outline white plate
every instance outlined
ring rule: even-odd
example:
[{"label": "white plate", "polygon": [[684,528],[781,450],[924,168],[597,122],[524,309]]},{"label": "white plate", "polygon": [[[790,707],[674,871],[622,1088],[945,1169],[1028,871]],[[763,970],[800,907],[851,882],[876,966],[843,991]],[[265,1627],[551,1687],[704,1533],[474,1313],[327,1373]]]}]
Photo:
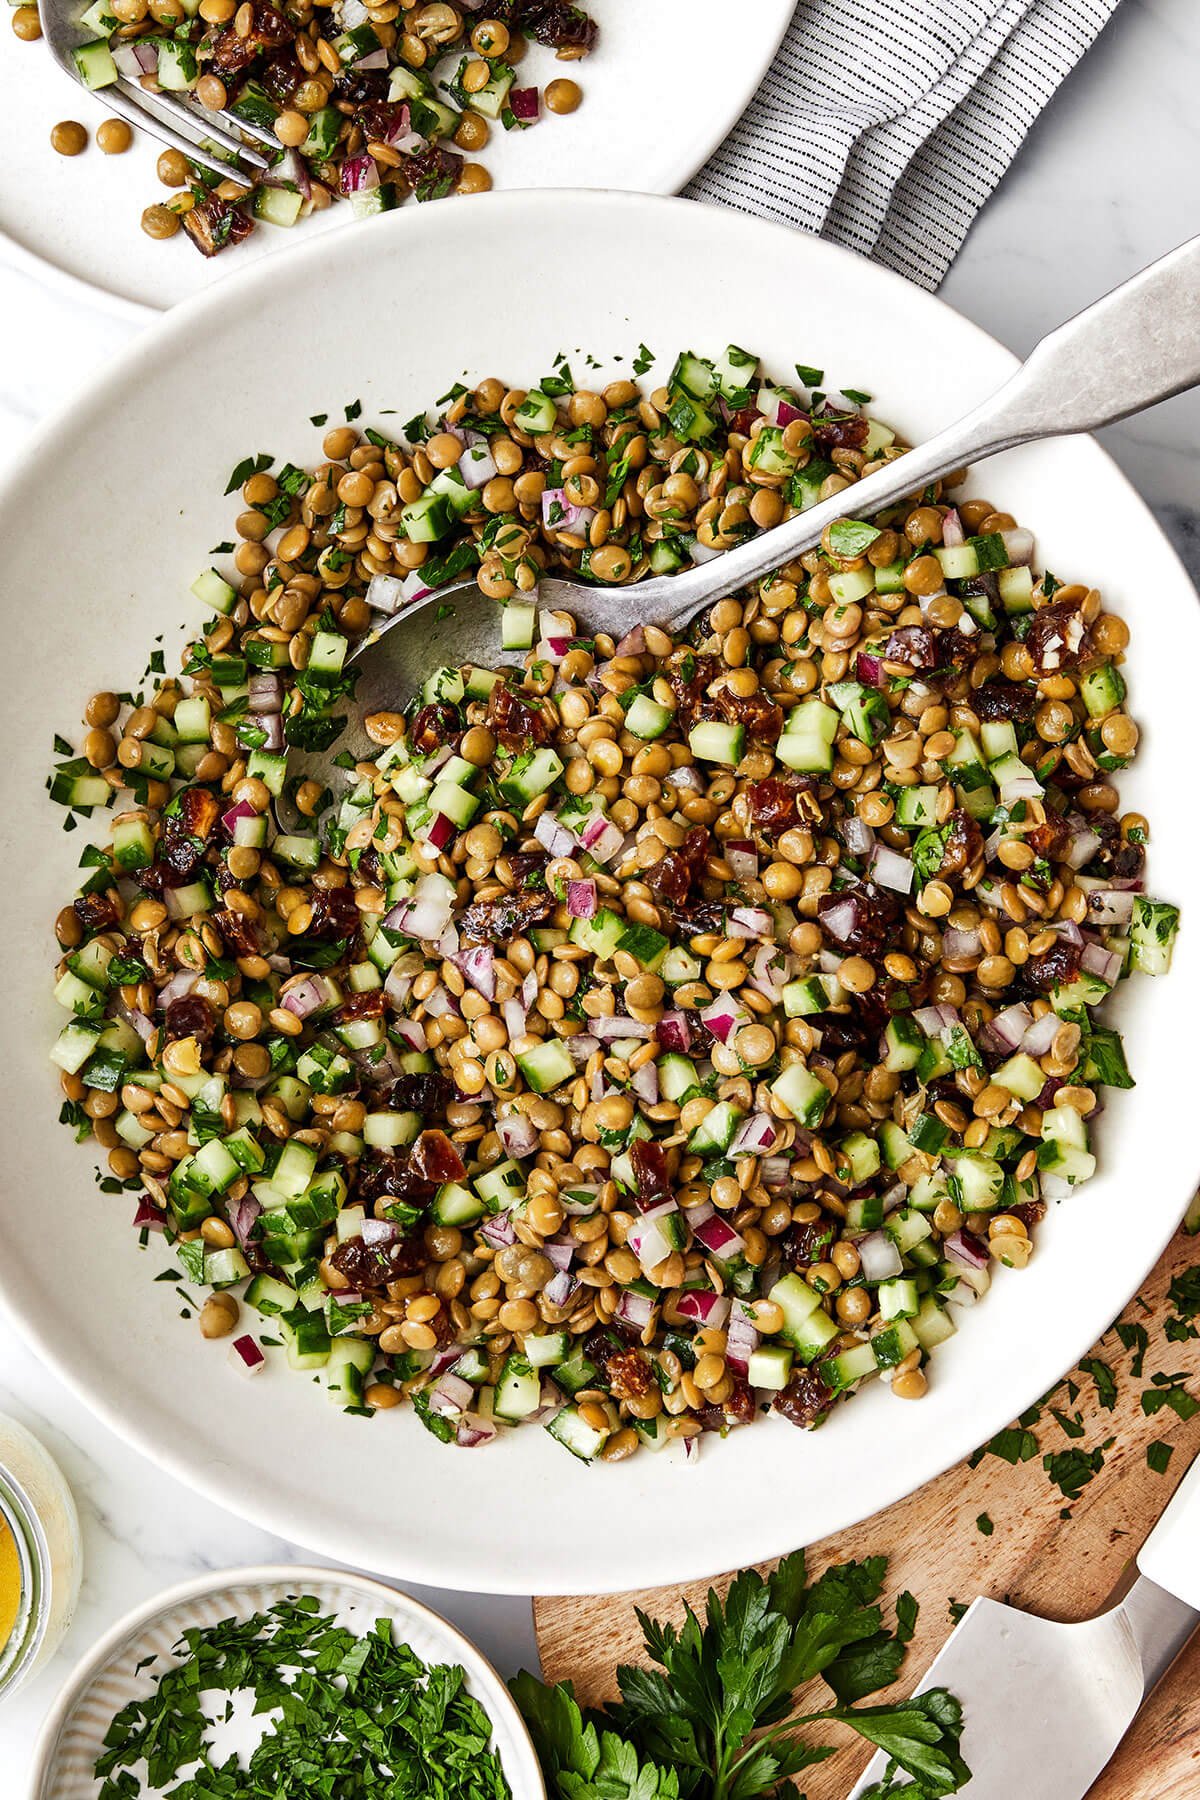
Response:
[{"label": "white plate", "polygon": [[[739,9],[733,27],[726,0],[592,0],[600,34],[596,50],[578,65],[558,63],[553,51],[533,43],[520,73],[541,87],[558,75],[570,73],[585,90],[584,105],[568,118],[545,114],[535,128],[510,134],[497,127],[482,157],[499,189],[571,187],[673,194],[703,164],[741,114],[773,58],[794,7],[794,0],[757,0]],[[77,291],[81,282],[105,291],[127,317],[169,307],[282,248],[295,246],[329,230],[366,228],[341,204],[288,230],[262,225],[244,244],[210,260],[202,257],[182,232],[166,244],[150,240],[139,227],[143,207],[168,196],[154,174],[160,143],[144,132],[125,156],[107,157],[95,147],[94,132],[106,113],[102,97],[79,88],[54,64],[44,43],[21,45],[6,29],[0,51],[6,121],[4,182],[0,183],[0,257],[7,255]],[[88,127],[92,142],[79,159],[62,158],[48,144],[54,122],[75,117]],[[563,217],[555,227],[560,245],[570,243],[572,220]]]},{"label": "white plate", "polygon": [[[1196,1172],[1193,1021],[1200,932],[1185,923],[1170,979],[1129,981],[1117,1003],[1138,1088],[1111,1096],[1097,1133],[1101,1173],[1079,1196],[1051,1210],[1027,1271],[999,1271],[992,1292],[935,1358],[929,1396],[918,1405],[895,1402],[879,1383],[808,1435],[775,1418],[703,1445],[696,1468],[647,1453],[616,1467],[582,1465],[536,1428],[515,1432],[478,1454],[443,1449],[407,1411],[348,1418],[278,1362],[252,1383],[231,1376],[223,1344],[205,1344],[168,1287],[149,1280],[165,1253],[136,1250],[129,1198],[96,1193],[85,1153],[53,1122],[60,1101],[45,1052],[60,1019],[50,994],[51,920],[73,887],[84,833],[65,835],[43,792],[54,729],[71,730],[90,691],[136,680],[156,633],[167,632],[167,667],[174,666],[180,622],[199,623],[186,589],[232,521],[224,479],[243,454],[267,450],[299,462],[318,452],[308,416],[361,398],[364,420],[391,406],[401,421],[464,376],[535,380],[562,349],[600,383],[645,342],[667,363],[681,345],[714,353],[731,340],[755,349],[783,376],[799,360],[876,396],[876,411],[920,439],[980,399],[1013,368],[1011,354],[935,299],[845,252],[725,210],[632,196],[514,194],[469,201],[305,248],[173,313],[28,446],[21,469],[2,490],[7,800],[0,819],[0,931],[11,1034],[0,1098],[5,1167],[0,1291],[24,1332],[98,1413],[150,1456],[236,1511],[337,1558],[461,1589],[561,1593],[652,1585],[731,1568],[824,1536],[884,1507],[959,1459],[1043,1392],[1104,1330],[1172,1233]],[[1037,531],[1045,566],[1098,584],[1134,627],[1130,688],[1146,737],[1123,793],[1152,819],[1151,889],[1181,901],[1196,873],[1186,782],[1195,763],[1195,721],[1181,685],[1200,663],[1200,622],[1191,585],[1142,502],[1094,442],[1076,440],[1009,454],[975,484]],[[347,321],[394,317],[396,254],[406,249],[419,332],[346,330]],[[587,260],[545,264],[564,217]],[[482,303],[477,271],[505,270]]]},{"label": "white plate", "polygon": [[[406,1642],[427,1665],[446,1663],[463,1667],[468,1691],[483,1705],[493,1723],[493,1742],[515,1800],[545,1800],[544,1784],[528,1733],[502,1679],[474,1645],[443,1618],[402,1593],[358,1574],[283,1565],[211,1573],[170,1589],[116,1622],[72,1672],[45,1721],[34,1755],[29,1800],[94,1800],[101,1787],[93,1772],[110,1720],[131,1701],[151,1694],[155,1679],[170,1664],[173,1647],[186,1629],[205,1629],[231,1617],[244,1619],[291,1597],[311,1594],[338,1625],[364,1636],[379,1617],[393,1621],[396,1642]],[[248,1754],[262,1733],[241,1704],[230,1723],[218,1725],[212,1735],[215,1759]],[[150,1668],[138,1667],[147,1658],[158,1659]],[[145,1790],[147,1800],[159,1790]]]}]

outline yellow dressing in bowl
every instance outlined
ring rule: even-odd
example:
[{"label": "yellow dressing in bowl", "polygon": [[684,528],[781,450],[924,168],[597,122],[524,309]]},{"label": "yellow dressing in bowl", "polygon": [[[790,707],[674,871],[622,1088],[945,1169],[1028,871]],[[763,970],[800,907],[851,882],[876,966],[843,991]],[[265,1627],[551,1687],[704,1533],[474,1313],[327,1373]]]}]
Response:
[{"label": "yellow dressing in bowl", "polygon": [[17,1546],[11,1530],[6,1521],[0,1517],[0,1651],[8,1641],[17,1619],[21,1597],[21,1574]]}]

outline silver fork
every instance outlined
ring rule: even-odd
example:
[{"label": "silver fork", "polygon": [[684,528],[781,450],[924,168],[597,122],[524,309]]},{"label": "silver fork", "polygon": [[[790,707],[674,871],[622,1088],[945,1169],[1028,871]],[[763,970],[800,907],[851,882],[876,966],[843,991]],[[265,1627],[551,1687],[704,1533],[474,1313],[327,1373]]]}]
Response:
[{"label": "silver fork", "polygon": [[[268,128],[242,119],[227,109],[209,112],[170,91],[148,91],[139,82],[119,71],[115,81],[90,91],[97,93],[103,104],[130,123],[179,151],[193,163],[222,178],[239,178],[251,186],[271,168],[283,146]],[[44,37],[56,62],[74,80],[84,86],[74,53],[90,40],[87,30],[80,26],[81,0],[40,0],[39,9]]]}]

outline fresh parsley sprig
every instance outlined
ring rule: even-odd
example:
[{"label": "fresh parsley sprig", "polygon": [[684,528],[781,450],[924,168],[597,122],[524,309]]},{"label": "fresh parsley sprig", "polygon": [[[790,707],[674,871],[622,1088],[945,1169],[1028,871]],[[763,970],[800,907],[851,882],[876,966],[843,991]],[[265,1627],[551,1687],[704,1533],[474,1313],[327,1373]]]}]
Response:
[{"label": "fresh parsley sprig", "polygon": [[[797,1551],[765,1579],[752,1569],[737,1576],[723,1601],[710,1590],[703,1623],[689,1607],[681,1628],[637,1613],[651,1667],[620,1666],[616,1674],[621,1697],[602,1713],[584,1714],[568,1682],[549,1687],[524,1671],[510,1685],[533,1737],[552,1800],[749,1800],[791,1790],[791,1777],[831,1754],[832,1746],[807,1741],[800,1727],[833,1720],[848,1724],[890,1758],[889,1775],[875,1793],[929,1800],[952,1794],[970,1777],[958,1751],[963,1716],[955,1698],[941,1689],[895,1704],[862,1706],[855,1703],[897,1679],[917,1609],[910,1595],[900,1597],[897,1629],[886,1627],[878,1601],[886,1571],[886,1558],[836,1565],[809,1583],[803,1553]],[[834,1706],[790,1717],[794,1690],[820,1676],[833,1691]],[[892,1784],[896,1770],[909,1778],[899,1789]]]}]

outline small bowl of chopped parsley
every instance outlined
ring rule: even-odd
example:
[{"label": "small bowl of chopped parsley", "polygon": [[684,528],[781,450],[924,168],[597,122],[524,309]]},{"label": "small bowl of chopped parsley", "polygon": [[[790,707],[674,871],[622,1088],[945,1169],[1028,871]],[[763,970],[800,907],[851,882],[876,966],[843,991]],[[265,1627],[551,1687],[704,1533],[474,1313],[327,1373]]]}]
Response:
[{"label": "small bowl of chopped parsley", "polygon": [[47,1719],[35,1755],[30,1794],[37,1800],[268,1800],[353,1794],[357,1799],[544,1800],[544,1785],[529,1736],[501,1678],[477,1649],[448,1622],[406,1595],[366,1576],[317,1568],[267,1566],[209,1574],[171,1589],[118,1621],[73,1672]]}]

